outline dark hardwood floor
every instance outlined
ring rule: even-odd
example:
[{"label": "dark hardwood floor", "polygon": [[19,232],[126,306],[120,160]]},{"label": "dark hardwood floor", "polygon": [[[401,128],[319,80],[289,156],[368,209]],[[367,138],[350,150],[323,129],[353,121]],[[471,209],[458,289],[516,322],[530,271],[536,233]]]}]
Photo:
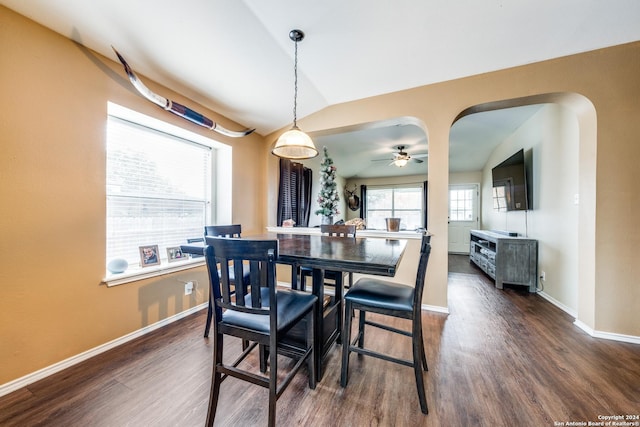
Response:
[{"label": "dark hardwood floor", "polygon": [[[340,354],[336,346],[328,359],[325,376],[314,391],[307,388],[306,371],[297,376],[278,402],[277,423],[283,426],[311,425],[316,426],[553,426],[555,422],[598,421],[598,415],[640,414],[640,346],[591,338],[572,324],[572,318],[537,295],[528,293],[525,288],[513,287],[500,291],[464,257],[450,259],[449,290],[449,315],[427,312],[422,315],[429,368],[425,381],[430,414],[420,413],[413,373],[409,368],[370,358],[351,357],[349,386],[344,390],[339,386]],[[203,426],[206,417],[211,365],[211,341],[202,337],[206,313],[202,311],[13,393],[0,398],[0,426]],[[267,391],[232,378],[223,382],[216,425],[234,426],[267,425]],[[410,340],[406,338],[371,329],[366,340],[377,348],[405,358],[410,356]],[[239,341],[228,340],[226,357],[230,359],[241,349]],[[264,396],[260,405],[250,408],[255,396]],[[395,319],[394,324],[408,328],[410,324]]]}]

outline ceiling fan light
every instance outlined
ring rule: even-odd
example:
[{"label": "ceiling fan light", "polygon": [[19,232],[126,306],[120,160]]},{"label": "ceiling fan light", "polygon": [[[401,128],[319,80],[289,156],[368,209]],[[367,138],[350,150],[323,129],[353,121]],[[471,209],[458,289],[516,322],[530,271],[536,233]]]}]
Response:
[{"label": "ceiling fan light", "polygon": [[281,135],[278,139],[275,146],[272,151],[273,154],[279,157],[294,159],[306,159],[315,157],[319,154],[310,137],[296,126]]},{"label": "ceiling fan light", "polygon": [[403,167],[408,163],[408,159],[402,158],[400,159],[396,159],[394,162],[394,164],[398,167]]}]

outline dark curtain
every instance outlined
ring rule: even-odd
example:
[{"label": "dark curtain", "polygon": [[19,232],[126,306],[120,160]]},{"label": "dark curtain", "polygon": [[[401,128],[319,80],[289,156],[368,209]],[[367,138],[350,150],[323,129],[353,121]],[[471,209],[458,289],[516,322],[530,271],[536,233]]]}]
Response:
[{"label": "dark curtain", "polygon": [[292,162],[287,159],[280,159],[280,175],[277,212],[277,225],[281,226],[283,221],[287,219],[294,219],[296,226],[304,227],[308,226],[310,214],[311,202],[312,171],[301,164]]},{"label": "dark curtain", "polygon": [[361,185],[360,188],[361,189],[360,194],[361,207],[360,212],[360,217],[365,220],[366,220],[367,205],[367,200],[366,196],[367,196],[366,192],[367,190],[366,185]]},{"label": "dark curtain", "polygon": [[427,220],[428,212],[428,181],[424,181],[423,186],[423,203],[424,219],[424,223],[423,225],[426,230],[428,230],[428,218]]}]

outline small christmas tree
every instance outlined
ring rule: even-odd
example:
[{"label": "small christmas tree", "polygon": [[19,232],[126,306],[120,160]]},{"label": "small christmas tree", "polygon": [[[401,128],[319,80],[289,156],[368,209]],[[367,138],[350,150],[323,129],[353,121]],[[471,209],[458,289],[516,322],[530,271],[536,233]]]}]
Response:
[{"label": "small christmas tree", "polygon": [[333,160],[328,156],[328,152],[326,147],[323,148],[324,154],[320,169],[320,184],[321,188],[317,200],[320,208],[314,212],[317,215],[321,215],[327,219],[339,214],[338,208],[339,196],[336,186],[335,178],[336,168],[333,164]]}]

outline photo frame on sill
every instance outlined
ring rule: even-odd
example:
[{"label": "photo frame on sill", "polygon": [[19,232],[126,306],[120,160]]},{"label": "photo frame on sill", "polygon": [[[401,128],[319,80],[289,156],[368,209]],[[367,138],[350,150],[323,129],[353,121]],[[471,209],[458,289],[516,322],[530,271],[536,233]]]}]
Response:
[{"label": "photo frame on sill", "polygon": [[144,246],[140,246],[139,248],[140,258],[140,262],[142,268],[160,264],[160,261],[158,245],[148,245]]},{"label": "photo frame on sill", "polygon": [[179,261],[186,259],[188,259],[188,254],[183,253],[180,246],[176,246],[174,247],[166,247],[168,263]]}]

